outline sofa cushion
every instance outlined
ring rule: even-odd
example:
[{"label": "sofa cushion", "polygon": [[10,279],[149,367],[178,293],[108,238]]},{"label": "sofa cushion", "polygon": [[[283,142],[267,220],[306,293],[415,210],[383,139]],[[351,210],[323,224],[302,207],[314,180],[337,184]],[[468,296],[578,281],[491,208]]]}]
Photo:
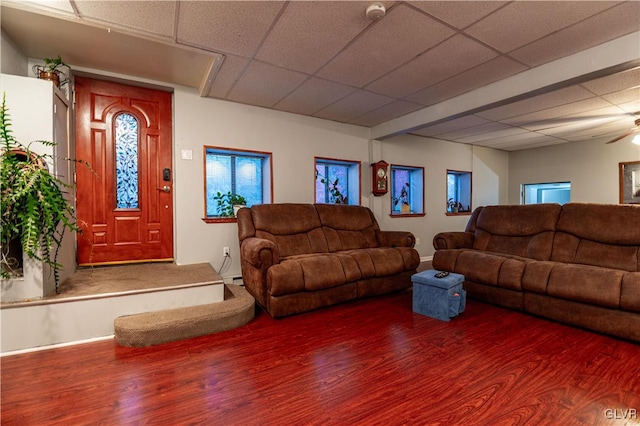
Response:
[{"label": "sofa cushion", "polygon": [[580,203],[571,203],[563,205],[558,224],[551,259],[559,262],[584,264],[634,272],[640,272],[640,206],[628,205],[607,205]]},{"label": "sofa cushion", "polygon": [[478,214],[474,232],[475,236],[473,248],[477,250],[507,254],[539,260],[546,260],[550,258],[554,234],[561,206],[557,204],[541,204],[537,205],[524,205],[490,206],[484,207]]},{"label": "sofa cushion", "polygon": [[454,272],[464,275],[466,279],[484,284],[518,291],[522,290],[522,279],[526,265],[531,260],[527,259],[495,253],[484,252],[473,250],[462,250],[458,256]]},{"label": "sofa cushion", "polygon": [[[285,257],[299,254],[328,252],[326,239],[322,231],[319,217],[313,205],[305,204],[267,204],[252,206],[251,211],[256,237],[266,239],[275,243],[280,257]],[[293,216],[297,220],[290,220]]]},{"label": "sofa cushion", "polygon": [[623,310],[640,313],[640,272],[628,272],[623,276],[620,299],[620,305]]},{"label": "sofa cushion", "polygon": [[267,286],[272,296],[278,296],[305,291],[315,291],[335,287],[350,282],[354,282],[361,278],[361,273],[356,261],[351,256],[331,254],[314,254],[290,257],[271,267],[267,273]]},{"label": "sofa cushion", "polygon": [[360,269],[363,279],[374,277],[382,277],[392,275],[406,271],[415,270],[419,264],[419,257],[416,251],[411,248],[400,247],[396,248],[382,247],[377,248],[363,249],[339,252],[338,254],[348,255],[356,261]]},{"label": "sofa cushion", "polygon": [[626,272],[619,270],[583,265],[557,263],[551,270],[547,288],[547,294],[554,297],[616,309],[620,309],[620,301],[622,280]]},{"label": "sofa cushion", "polygon": [[361,206],[317,204],[315,205],[327,242],[329,251],[332,252],[355,249],[377,247],[378,243],[376,237],[376,232],[379,228],[378,224],[371,212],[368,208]]}]

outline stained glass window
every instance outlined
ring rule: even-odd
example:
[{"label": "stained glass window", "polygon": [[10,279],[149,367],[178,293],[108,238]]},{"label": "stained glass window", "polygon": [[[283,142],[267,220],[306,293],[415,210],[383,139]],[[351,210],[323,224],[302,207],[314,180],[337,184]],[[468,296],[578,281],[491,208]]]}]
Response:
[{"label": "stained glass window", "polygon": [[138,122],[134,116],[128,113],[124,113],[117,116],[115,122],[115,141],[116,163],[116,208],[138,208]]}]

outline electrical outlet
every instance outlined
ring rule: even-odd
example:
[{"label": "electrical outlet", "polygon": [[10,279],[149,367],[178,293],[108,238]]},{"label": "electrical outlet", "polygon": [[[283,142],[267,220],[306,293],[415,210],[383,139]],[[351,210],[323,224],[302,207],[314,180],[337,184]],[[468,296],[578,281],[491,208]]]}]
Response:
[{"label": "electrical outlet", "polygon": [[223,256],[227,257],[230,256],[230,248],[228,247],[223,247]]},{"label": "electrical outlet", "polygon": [[420,238],[417,238],[416,236],[415,243],[416,246],[420,244]]}]

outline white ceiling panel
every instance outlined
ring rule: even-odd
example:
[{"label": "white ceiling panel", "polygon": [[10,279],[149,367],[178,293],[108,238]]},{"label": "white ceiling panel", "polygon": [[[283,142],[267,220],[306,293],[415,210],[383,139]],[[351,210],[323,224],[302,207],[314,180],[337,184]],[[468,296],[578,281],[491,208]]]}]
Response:
[{"label": "white ceiling panel", "polygon": [[[97,22],[101,22],[123,28],[129,28],[134,30],[171,38],[174,36],[174,32],[175,14],[177,3],[176,1],[143,1],[127,2],[123,1],[115,3],[112,1],[76,1],[75,3],[79,13],[82,18]],[[153,8],[153,14],[146,13]]]},{"label": "white ceiling panel", "polygon": [[308,76],[298,72],[277,67],[256,61],[253,61],[236,84],[231,90],[228,96],[228,100],[260,106],[271,107],[285,97],[306,80]]},{"label": "white ceiling panel", "polygon": [[637,67],[623,72],[612,74],[607,76],[582,83],[581,85],[597,95],[604,95],[609,93],[616,92],[629,88],[640,87],[640,67]]},{"label": "white ceiling panel", "polygon": [[462,35],[456,35],[374,82],[366,87],[369,90],[392,97],[404,97],[422,89],[433,85],[439,82],[498,56],[496,52],[473,40]]},{"label": "white ceiling panel", "polygon": [[261,1],[181,1],[177,19],[178,23],[177,42],[225,53],[248,57],[254,54],[285,2]]},{"label": "white ceiling panel", "polygon": [[307,115],[311,115],[316,112],[326,107],[356,91],[357,89],[352,87],[314,77],[306,81],[293,92],[275,105],[276,109]]},{"label": "white ceiling panel", "polygon": [[502,120],[507,118],[519,116],[533,112],[544,110],[554,107],[571,103],[586,99],[593,98],[593,93],[579,86],[573,86],[533,97],[525,100],[519,101],[477,113],[480,116],[492,120]]},{"label": "white ceiling panel", "polygon": [[410,4],[451,25],[459,29],[462,29],[478,21],[508,3],[507,1],[409,1]]},{"label": "white ceiling panel", "polygon": [[624,3],[608,9],[597,15],[586,19],[571,26],[551,34],[510,53],[511,56],[530,66],[537,66],[563,57],[570,53],[576,53],[604,42],[637,31],[640,20],[640,1]]},{"label": "white ceiling panel", "polygon": [[404,5],[400,4],[389,11],[388,15],[373,25],[350,45],[319,71],[318,76],[341,83],[361,87],[389,72],[452,35],[453,30],[422,14],[416,12]]},{"label": "white ceiling panel", "polygon": [[366,113],[391,103],[393,99],[385,96],[362,90],[357,91],[341,99],[328,107],[321,110],[313,115],[320,118],[324,118],[332,120],[347,122]]},{"label": "white ceiling panel", "polygon": [[473,68],[456,75],[437,84],[426,88],[406,97],[406,99],[426,106],[433,105],[451,98],[516,74],[526,69],[525,66],[504,56],[500,56]]},{"label": "white ceiling panel", "polygon": [[[454,132],[461,132],[466,129],[470,129],[487,124],[491,123],[491,121],[482,118],[475,115],[469,115],[456,119],[450,120],[414,131],[415,134],[426,136],[431,136],[435,137],[453,133]],[[468,133],[462,133],[463,136],[475,134],[473,130],[468,130]]]},{"label": "white ceiling panel", "polygon": [[502,52],[508,52],[539,39],[549,34],[594,15],[613,6],[619,2],[596,1],[517,1],[512,2],[465,30],[468,33]]},{"label": "white ceiling panel", "polygon": [[421,105],[416,104],[404,101],[396,101],[369,112],[354,119],[349,121],[350,124],[354,124],[369,127],[376,125],[389,119],[389,117],[398,117],[414,111],[422,107]]},{"label": "white ceiling panel", "polygon": [[368,3],[364,2],[314,2],[303,1],[289,3],[257,54],[256,59],[282,67],[308,73],[313,73],[332,58],[372,22],[361,12]]}]

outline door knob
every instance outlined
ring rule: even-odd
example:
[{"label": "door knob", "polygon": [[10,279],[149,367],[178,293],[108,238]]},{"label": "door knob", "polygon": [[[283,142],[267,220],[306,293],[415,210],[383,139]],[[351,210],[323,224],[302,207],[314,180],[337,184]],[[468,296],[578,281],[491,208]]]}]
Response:
[{"label": "door knob", "polygon": [[166,193],[169,193],[170,191],[170,186],[166,185],[165,185],[161,188],[158,189],[161,190]]}]

